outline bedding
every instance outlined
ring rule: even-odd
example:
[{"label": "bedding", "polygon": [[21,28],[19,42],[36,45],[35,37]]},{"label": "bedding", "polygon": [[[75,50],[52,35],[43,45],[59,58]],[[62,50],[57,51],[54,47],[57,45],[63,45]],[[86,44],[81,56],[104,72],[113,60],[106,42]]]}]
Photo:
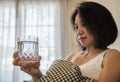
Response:
[{"label": "bedding", "polygon": [[41,78],[37,79],[37,82],[98,82],[96,80],[88,77],[82,76],[80,68],[75,64],[71,62],[69,62],[65,60],[55,60],[46,73],[46,75],[43,75]]}]

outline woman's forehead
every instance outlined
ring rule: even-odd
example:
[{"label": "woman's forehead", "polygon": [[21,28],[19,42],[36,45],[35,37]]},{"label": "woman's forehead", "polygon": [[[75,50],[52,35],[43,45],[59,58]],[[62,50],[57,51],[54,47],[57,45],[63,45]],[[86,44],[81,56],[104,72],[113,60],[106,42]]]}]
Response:
[{"label": "woman's forehead", "polygon": [[82,24],[81,18],[80,18],[79,14],[76,14],[75,19],[75,23],[79,23]]}]

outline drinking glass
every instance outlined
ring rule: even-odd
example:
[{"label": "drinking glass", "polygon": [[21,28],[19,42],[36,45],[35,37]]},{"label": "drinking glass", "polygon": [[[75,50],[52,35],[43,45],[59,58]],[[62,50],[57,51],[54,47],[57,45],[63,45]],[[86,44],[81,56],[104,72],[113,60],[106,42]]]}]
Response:
[{"label": "drinking glass", "polygon": [[23,35],[25,36],[21,36],[17,38],[17,43],[18,53],[21,61],[37,61],[38,53],[38,44],[39,40],[38,37],[32,36],[27,36]]}]

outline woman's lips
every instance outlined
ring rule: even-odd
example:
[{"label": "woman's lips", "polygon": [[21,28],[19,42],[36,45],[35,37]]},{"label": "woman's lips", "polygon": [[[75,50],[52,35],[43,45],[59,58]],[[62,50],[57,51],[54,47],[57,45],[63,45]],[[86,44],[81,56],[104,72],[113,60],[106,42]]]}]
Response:
[{"label": "woman's lips", "polygon": [[78,40],[84,40],[88,37],[78,37]]},{"label": "woman's lips", "polygon": [[80,37],[81,40],[83,40],[87,38],[88,37]]}]

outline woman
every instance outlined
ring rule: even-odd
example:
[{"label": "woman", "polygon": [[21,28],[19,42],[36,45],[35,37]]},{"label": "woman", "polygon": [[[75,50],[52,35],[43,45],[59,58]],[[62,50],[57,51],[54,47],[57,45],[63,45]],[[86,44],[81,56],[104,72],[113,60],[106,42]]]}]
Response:
[{"label": "woman", "polygon": [[77,7],[72,16],[72,23],[74,28],[73,28],[76,34],[78,40],[81,45],[85,50],[82,52],[78,52],[71,55],[66,58],[66,60],[71,61],[78,65],[79,66],[81,70],[83,75],[86,76],[93,78],[99,81],[100,82],[118,82],[120,75],[120,64],[119,66],[120,58],[120,52],[114,49],[108,49],[108,46],[114,42],[117,36],[117,28],[114,20],[111,14],[106,8],[99,4],[92,2],[83,2]]},{"label": "woman", "polygon": [[[81,73],[83,77],[87,77],[92,78],[98,81],[99,82],[118,82],[120,81],[119,76],[120,78],[120,64],[119,66],[120,58],[120,52],[117,50],[113,49],[109,49],[108,46],[114,42],[116,40],[118,32],[117,27],[113,18],[110,12],[103,6],[97,3],[93,2],[83,2],[78,5],[75,10],[71,17],[72,22],[73,26],[73,30],[75,31],[76,37],[81,48],[82,46],[83,50],[81,52],[81,50],[75,53],[69,55],[65,60],[72,62],[78,66],[80,67]],[[33,79],[33,82],[37,81],[35,80],[42,77],[42,73],[40,72],[38,62],[34,62],[34,63],[31,62],[23,63],[19,61],[19,58],[16,51],[14,54],[14,59],[13,64],[16,65],[20,66],[23,71],[31,75]],[[41,60],[41,58],[39,55],[39,60]]]}]

